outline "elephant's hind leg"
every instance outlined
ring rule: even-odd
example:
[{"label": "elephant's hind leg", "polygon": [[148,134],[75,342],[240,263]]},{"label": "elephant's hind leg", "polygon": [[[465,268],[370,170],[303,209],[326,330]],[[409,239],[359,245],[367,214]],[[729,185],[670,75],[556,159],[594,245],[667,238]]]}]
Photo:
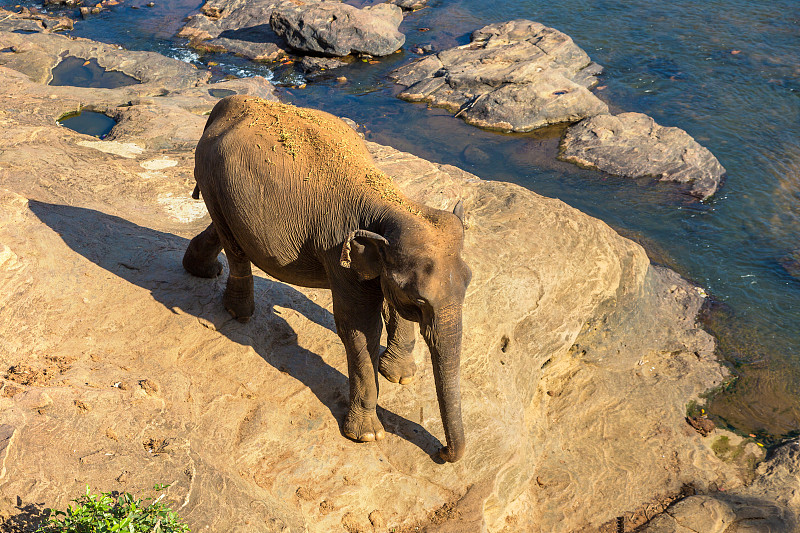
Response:
[{"label": "elephant's hind leg", "polygon": [[405,384],[411,383],[414,379],[416,371],[416,365],[412,353],[415,343],[415,324],[400,317],[394,308],[384,301],[383,310],[383,316],[387,330],[387,347],[380,356],[379,366],[378,370],[387,380],[394,383]]},{"label": "elephant's hind leg", "polygon": [[206,229],[191,240],[182,260],[183,267],[191,274],[198,277],[211,278],[218,276],[222,270],[222,264],[217,258],[223,247],[218,234],[212,222]]},{"label": "elephant's hind leg", "polygon": [[240,322],[247,323],[254,313],[254,284],[250,261],[242,254],[238,254],[226,247],[226,255],[228,259],[230,270],[223,299],[224,305],[230,314]]}]

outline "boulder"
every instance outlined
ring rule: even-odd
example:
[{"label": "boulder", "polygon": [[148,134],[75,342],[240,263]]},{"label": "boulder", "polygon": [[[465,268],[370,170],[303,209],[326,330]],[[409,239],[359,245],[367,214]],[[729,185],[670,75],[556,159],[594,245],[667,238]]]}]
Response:
[{"label": "boulder", "polygon": [[602,69],[564,33],[529,20],[516,20],[510,22],[491,24],[473,33],[469,44],[452,48],[424,58],[395,70],[390,75],[397,83],[406,87],[398,97],[413,102],[424,102],[447,109],[471,124],[488,129],[523,132],[556,123],[575,122],[587,117],[608,112],[608,107],[588,89],[597,82],[596,76]]},{"label": "boulder", "polygon": [[662,181],[669,181],[689,184],[691,194],[705,200],[715,193],[726,171],[709,150],[699,144],[687,133],[679,128],[659,126],[650,116],[639,113],[623,113],[615,116],[606,114],[592,117],[568,128],[561,142],[559,158],[584,167],[598,169],[607,173],[631,178],[654,177]]},{"label": "boulder", "polygon": [[678,502],[656,517],[642,529],[642,533],[724,533],[729,531],[746,532],[792,532],[800,529],[800,442],[795,440],[784,444],[773,451],[770,459],[760,464],[757,469],[758,477],[748,486],[728,491],[690,497]]},{"label": "boulder", "polygon": [[284,38],[292,49],[306,53],[310,52],[332,56],[345,56],[355,52],[379,56],[385,56],[398,50],[405,43],[405,36],[397,30],[403,18],[401,8],[391,4],[379,4],[360,9],[346,4],[335,2],[323,2],[293,3],[285,2],[274,9],[269,20],[271,26],[276,33]]}]

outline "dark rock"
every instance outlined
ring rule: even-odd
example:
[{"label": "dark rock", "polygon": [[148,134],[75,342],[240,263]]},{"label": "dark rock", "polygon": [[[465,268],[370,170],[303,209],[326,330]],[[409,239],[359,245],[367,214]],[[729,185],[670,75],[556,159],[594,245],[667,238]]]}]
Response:
[{"label": "dark rock", "polygon": [[349,5],[333,2],[306,3],[298,5],[286,2],[276,7],[270,16],[270,25],[277,34],[283,37],[294,50],[342,57],[354,53],[363,53],[381,56],[393,53],[405,43],[405,36],[396,29],[402,21],[402,12],[399,7],[388,4],[380,4],[359,9]]},{"label": "dark rock", "polygon": [[699,416],[695,417],[687,417],[687,423],[699,433],[704,437],[711,433],[716,427],[713,421],[709,419],[705,416]]},{"label": "dark rock", "polygon": [[227,52],[242,56],[255,61],[274,61],[287,54],[286,52],[276,44],[271,42],[258,42],[235,38],[219,37],[203,42],[201,46],[206,46],[209,50],[214,49],[223,52]]},{"label": "dark rock", "polygon": [[645,177],[655,177],[662,181],[671,181],[691,184],[691,193],[704,200],[715,193],[725,170],[709,150],[700,145],[684,131],[678,128],[659,126],[652,118],[640,113],[624,113],[619,115],[599,115],[585,120],[569,128],[561,142],[559,159],[585,167],[598,169],[611,174],[632,178]]},{"label": "dark rock", "polygon": [[407,87],[398,97],[415,102],[427,102],[438,107],[444,107],[471,124],[490,129],[523,132],[556,123],[575,122],[587,117],[608,112],[608,107],[587,89],[597,82],[596,76],[602,69],[566,35],[556,30],[528,20],[517,20],[511,22],[492,24],[474,32],[470,44],[446,50],[395,70],[390,76],[398,83]]},{"label": "dark rock", "polygon": [[44,5],[47,6],[51,5],[62,6],[77,6],[82,5],[82,0],[44,0]]},{"label": "dark rock", "polygon": [[347,62],[341,59],[328,57],[306,56],[299,62],[298,66],[306,75],[314,77],[322,75],[327,71],[339,68],[348,64]]},{"label": "dark rock", "polygon": [[389,0],[387,3],[396,5],[405,11],[413,11],[418,10],[424,8],[428,4],[428,0]]},{"label": "dark rock", "polygon": [[491,157],[485,151],[478,147],[473,145],[468,145],[462,152],[462,158],[468,163],[472,165],[480,165],[488,163]]},{"label": "dark rock", "polygon": [[792,276],[796,278],[800,279],[800,249],[798,249],[784,257],[780,261],[781,266]]}]

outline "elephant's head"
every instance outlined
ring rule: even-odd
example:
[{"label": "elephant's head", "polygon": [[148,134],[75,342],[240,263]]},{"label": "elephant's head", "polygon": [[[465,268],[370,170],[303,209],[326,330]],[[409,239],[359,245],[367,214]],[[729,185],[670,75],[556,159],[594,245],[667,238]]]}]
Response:
[{"label": "elephant's head", "polygon": [[403,217],[399,224],[389,226],[383,235],[363,230],[355,231],[344,245],[343,257],[362,279],[380,278],[384,298],[404,319],[419,323],[421,333],[430,350],[437,393],[447,444],[440,452],[441,458],[452,463],[463,456],[465,444],[461,410],[460,385],[460,365],[462,330],[462,308],[467,287],[471,278],[471,271],[461,257],[464,234],[462,205],[459,201],[453,213],[431,209],[422,216]]}]

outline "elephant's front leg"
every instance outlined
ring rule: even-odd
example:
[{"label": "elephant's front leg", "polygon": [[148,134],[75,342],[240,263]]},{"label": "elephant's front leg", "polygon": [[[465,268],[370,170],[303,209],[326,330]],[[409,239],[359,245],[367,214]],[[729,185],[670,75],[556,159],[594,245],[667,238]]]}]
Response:
[{"label": "elephant's front leg", "polygon": [[387,349],[380,355],[379,372],[388,380],[394,383],[407,384],[413,381],[416,371],[416,365],[412,354],[415,343],[415,324],[402,318],[388,302],[384,302],[383,309],[383,315],[387,329]]},{"label": "elephant's front leg", "polygon": [[346,297],[337,297],[338,291],[334,290],[334,315],[338,334],[343,342],[347,356],[350,392],[350,406],[343,425],[343,435],[357,441],[370,441],[383,439],[385,435],[384,429],[376,414],[378,393],[377,372],[378,355],[380,336],[382,330],[381,311],[381,297],[373,295],[365,297],[361,293],[359,298],[353,300],[353,292],[345,291]]}]

